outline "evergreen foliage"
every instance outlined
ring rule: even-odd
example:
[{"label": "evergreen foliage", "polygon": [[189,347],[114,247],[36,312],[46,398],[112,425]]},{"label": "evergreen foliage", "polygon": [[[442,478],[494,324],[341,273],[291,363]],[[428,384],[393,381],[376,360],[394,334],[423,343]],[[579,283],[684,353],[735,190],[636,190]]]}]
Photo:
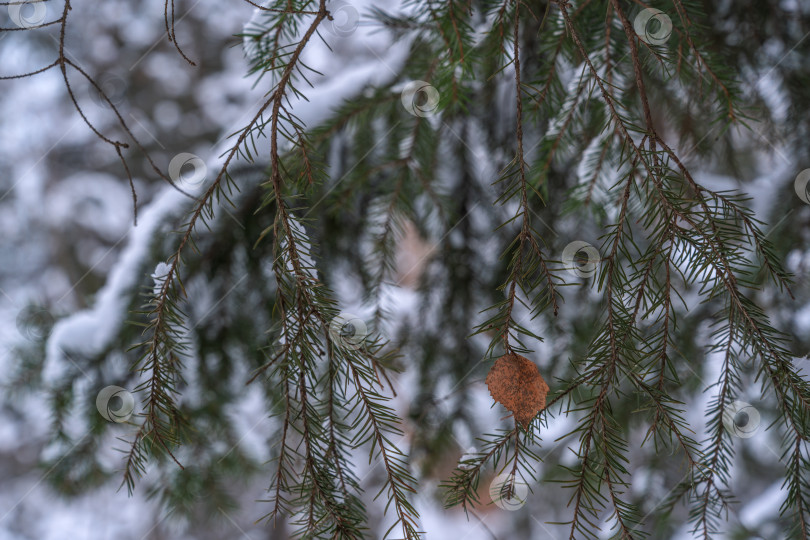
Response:
[{"label": "evergreen foliage", "polygon": [[[310,42],[333,40],[330,1],[274,0],[260,5],[247,1],[261,12],[242,33],[253,79],[268,92],[250,121],[236,132],[204,192],[189,202],[177,234],[155,236],[149,259],[140,262],[145,277],[161,259],[163,271],[131,294],[129,321],[102,357],[81,360],[98,388],[110,383],[133,388],[143,403],[132,432],[119,439],[124,461],[123,482],[131,492],[153,467],[165,476],[150,492],[179,512],[204,491],[215,509],[233,505],[228,486],[234,479],[260,476],[270,481],[263,519],[289,523],[297,538],[374,538],[364,494],[369,482],[358,470],[358,455],[382,476],[371,493],[385,501],[387,538],[419,539],[424,531],[414,501],[423,480],[435,476],[441,457],[458,455],[454,434],[459,424],[477,435],[476,449],[440,480],[446,504],[475,514],[491,474],[507,474],[507,499],[520,483],[566,496],[565,536],[596,539],[607,529],[615,538],[665,537],[685,511],[695,536],[708,539],[725,530],[733,496],[734,463],[739,449],[725,419],[738,396],[755,383],[772,416],[770,429],[781,443],[786,494],[778,524],[791,539],[810,535],[810,385],[795,366],[796,340],[775,325],[759,291],[775,290],[787,300],[795,287],[781,262],[786,251],[754,213],[745,192],[709,189],[692,174],[693,157],[722,160],[722,146],[758,127],[764,116],[741,86],[732,49],[717,46],[722,8],[691,0],[636,2],[605,0],[518,2],[408,0],[397,13],[377,8],[366,14],[375,25],[409,42],[407,59],[388,83],[353,96],[317,127],[304,125],[293,105],[320,76],[304,62]],[[539,362],[551,389],[547,406],[527,427],[514,423],[484,426],[475,416],[468,384],[481,380],[496,358],[513,352],[536,359],[538,349],[551,358]],[[79,371],[73,370],[53,392],[54,439],[64,444],[53,477],[64,490],[107,477],[95,456],[119,431],[99,418],[90,399],[81,402],[93,432],[83,441],[71,440],[65,428]],[[242,451],[228,414],[246,384],[259,389],[274,423],[271,464],[261,464]],[[392,293],[399,284],[397,247],[411,226],[432,247],[417,284],[421,319],[392,326]],[[665,504],[655,508],[632,485],[632,459],[660,468],[667,484]],[[355,342],[337,291],[346,278],[362,290],[369,332]],[[566,244],[577,239],[593,244],[598,254],[592,278],[581,279],[583,268],[560,256]],[[654,8],[668,15],[672,31],[661,41],[637,34],[637,17]],[[405,419],[397,414],[397,383],[409,375],[419,389]],[[706,437],[686,409],[706,390]],[[56,62],[70,94],[69,69],[91,78],[60,49]],[[134,367],[118,381],[108,381],[105,364],[126,361]],[[193,64],[175,40],[174,2],[167,2],[166,31],[182,57]],[[427,81],[437,97],[423,87],[404,107],[402,90],[413,81]],[[115,151],[126,168],[126,144],[97,132]],[[547,432],[567,418],[571,427],[550,441]],[[65,11],[53,24],[67,26],[71,0],[65,0]],[[216,299],[204,313],[194,306],[208,297]],[[140,146],[111,102],[123,130]],[[245,229],[234,229],[229,213],[234,212]]]}]

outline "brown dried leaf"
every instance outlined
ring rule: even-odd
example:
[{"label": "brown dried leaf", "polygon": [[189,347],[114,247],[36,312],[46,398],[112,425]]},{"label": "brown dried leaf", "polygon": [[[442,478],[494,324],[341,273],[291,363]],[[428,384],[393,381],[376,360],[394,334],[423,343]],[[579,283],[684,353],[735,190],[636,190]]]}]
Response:
[{"label": "brown dried leaf", "polygon": [[516,354],[508,354],[498,358],[486,377],[486,383],[494,400],[501,403],[507,409],[512,412],[516,420],[527,427],[536,414],[546,407],[546,398],[549,388],[536,366],[531,360]]}]

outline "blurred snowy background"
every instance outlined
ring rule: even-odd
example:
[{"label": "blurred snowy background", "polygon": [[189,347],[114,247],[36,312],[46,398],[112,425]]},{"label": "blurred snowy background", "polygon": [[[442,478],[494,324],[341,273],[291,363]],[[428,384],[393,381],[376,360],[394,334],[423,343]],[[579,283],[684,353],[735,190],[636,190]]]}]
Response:
[{"label": "blurred snowy background", "polygon": [[[83,420],[68,421],[64,441],[53,440],[54,408],[49,392],[22,392],[28,384],[53,390],[66,373],[91,373],[63,391],[66,396],[95,396],[98,388],[124,379],[130,362],[122,347],[132,335],[122,331],[134,290],[143,285],[162,259],[156,236],[171,245],[176,239],[170,232],[190,207],[190,199],[167,186],[138,152],[127,153],[139,204],[139,226],[133,227],[132,198],[116,151],[92,133],[68,99],[60,70],[55,68],[31,78],[0,81],[0,505],[0,540],[286,538],[285,528],[254,521],[266,512],[259,501],[270,480],[259,473],[232,487],[232,503],[210,513],[190,511],[190,516],[169,516],[160,498],[148,496],[160,476],[139,486],[132,498],[120,489],[120,455],[113,451],[115,440],[99,452],[98,469],[60,461],[64,446],[82,444]],[[165,40],[161,0],[74,2],[65,48],[70,59],[97,78],[160,169],[166,172],[173,157],[185,151],[200,156],[210,170],[216,167],[230,135],[252,117],[265,89],[247,76],[248,64],[239,34],[255,12],[247,3],[197,0],[177,4],[177,38],[197,67],[190,67]],[[760,297],[777,327],[792,335],[798,363],[810,349],[810,306],[807,274],[810,264],[810,206],[794,191],[796,175],[810,166],[808,44],[810,1],[728,2],[711,6],[717,26],[737,53],[745,91],[762,103],[767,121],[723,150],[724,164],[696,157],[690,161],[698,180],[713,188],[743,189],[752,195],[757,216],[774,226],[773,237],[790,270],[797,274],[796,301],[767,288]],[[329,36],[334,55],[318,40],[305,50],[308,65],[324,74],[313,78],[307,102],[292,100],[294,112],[311,127],[326,119],[332,110],[368,85],[383,84],[399,73],[409,44],[377,29],[365,16],[370,6],[395,8],[398,3],[367,0],[350,4],[362,16],[355,31]],[[460,429],[454,436],[458,449],[423,481],[417,504],[428,539],[560,538],[566,531],[544,522],[559,520],[565,501],[556,483],[540,488],[519,513],[490,507],[468,520],[460,510],[443,510],[435,488],[477,434]],[[738,466],[750,472],[734,477],[741,504],[731,518],[738,538],[764,538],[783,498],[777,444],[766,437],[747,438]],[[33,31],[0,33],[0,77],[29,72],[53,62],[58,44],[58,25]],[[242,395],[231,414],[239,450],[258,467],[270,457],[265,447],[273,428],[262,397],[253,389],[236,388]],[[418,302],[406,274],[429,248],[410,237],[401,247],[402,285],[389,291],[396,321],[417,317]],[[103,132],[121,135],[115,116],[84,79],[71,74],[72,89],[89,120]],[[500,420],[479,377],[469,380],[469,415],[477,418],[482,431]],[[254,218],[248,206],[243,213],[218,213],[222,242],[253,244],[245,232]],[[192,279],[188,287],[197,300],[192,319],[217,327],[208,315],[218,305],[217,296]],[[404,417],[419,394],[417,376],[407,373],[398,379],[398,406]],[[236,180],[245,187],[239,197],[252,198],[261,175],[248,166]],[[688,404],[689,420],[700,426],[705,395]],[[223,288],[239,286],[229,259],[221,266]],[[633,483],[640,487],[659,480],[649,467],[640,467]],[[550,425],[549,444],[571,426],[561,421]],[[60,16],[62,2],[46,1],[47,21]],[[1,5],[0,28],[14,28],[15,21]],[[103,381],[87,361],[105,358]],[[262,317],[248,298],[244,305],[246,318]],[[372,513],[374,527],[386,530],[380,507]],[[341,291],[347,302],[358,301],[347,284]],[[540,356],[551,357],[559,351],[544,343]],[[758,385],[752,385],[748,401],[758,401]],[[218,254],[215,240],[201,247]],[[250,259],[247,249],[228,256]],[[767,406],[762,407],[763,427],[769,421]],[[223,327],[207,337],[216,342]],[[690,538],[683,528],[676,537]],[[449,382],[442,393],[455,390]]]}]

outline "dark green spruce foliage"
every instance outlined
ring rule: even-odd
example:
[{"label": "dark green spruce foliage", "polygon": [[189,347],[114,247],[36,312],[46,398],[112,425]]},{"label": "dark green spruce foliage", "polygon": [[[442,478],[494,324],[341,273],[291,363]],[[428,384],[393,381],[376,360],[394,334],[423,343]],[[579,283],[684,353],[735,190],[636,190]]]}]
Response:
[{"label": "dark green spruce foliage", "polygon": [[[136,344],[133,376],[144,404],[133,435],[124,436],[125,482],[131,491],[152,463],[166,475],[151,492],[177,511],[189,506],[202,491],[216,508],[230,505],[228,484],[257,476],[270,481],[262,513],[270,520],[286,519],[300,538],[374,538],[366,505],[375,494],[384,502],[388,537],[414,539],[423,531],[414,503],[422,482],[440,473],[439,461],[463,452],[453,434],[459,424],[482,436],[454,470],[440,478],[446,504],[474,512],[494,473],[508,472],[532,486],[535,498],[562,499],[560,537],[597,538],[604,526],[617,538],[666,537],[687,513],[693,531],[705,539],[726,528],[737,442],[724,427],[723,413],[745,387],[760,385],[772,430],[781,439],[786,497],[780,523],[792,538],[810,534],[808,459],[810,388],[794,367],[791,338],[774,328],[756,298],[764,286],[789,299],[791,279],[779,263],[785,248],[775,249],[742,193],[710,190],[691,175],[689,148],[708,160],[715,148],[701,143],[708,136],[719,143],[746,130],[753,111],[703,3],[685,0],[651,2],[673,22],[672,34],[654,45],[638,37],[632,25],[642,6],[619,0],[513,2],[409,0],[398,13],[375,8],[363,18],[409,43],[408,60],[390,82],[347,100],[317,127],[302,125],[288,98],[306,95],[313,72],[301,57],[309,43],[336,39],[322,28],[330,19],[328,2],[275,0],[239,38],[251,41],[251,74],[268,92],[254,119],[231,136],[232,146],[208,190],[193,205],[177,236],[156,238],[150,265],[165,259],[169,275],[146,289],[144,302],[118,340]],[[531,356],[539,349],[552,355],[538,362],[551,388],[546,409],[528,426],[486,424],[474,415],[470,384],[479,384],[493,360],[508,351]],[[392,309],[387,295],[397,278],[397,244],[411,225],[434,249],[424,264],[418,291],[420,317],[383,336]],[[240,449],[225,408],[238,399],[246,384],[260,387],[274,425],[271,464],[257,463]],[[329,326],[341,310],[335,290],[344,279],[360,286],[369,311],[369,336],[355,348]],[[587,240],[599,251],[598,272],[589,280],[572,277],[559,253],[573,240]],[[411,80],[428,81],[440,98],[430,116],[411,115],[400,103],[400,89]],[[660,470],[668,498],[658,506],[630,488],[635,459]],[[89,442],[75,447],[65,463],[97,472],[92,456],[108,428],[98,419]],[[390,403],[403,369],[419,385],[406,418],[399,418]],[[224,300],[211,318],[193,321],[189,314],[201,286]],[[687,419],[687,407],[706,390],[706,438]],[[374,466],[373,484],[357,475],[358,458]],[[544,434],[563,420],[572,426],[554,442]],[[236,231],[219,209],[235,212],[246,228]],[[70,469],[57,469],[57,481],[67,488]],[[104,359],[97,359],[90,370],[99,374]]]}]

